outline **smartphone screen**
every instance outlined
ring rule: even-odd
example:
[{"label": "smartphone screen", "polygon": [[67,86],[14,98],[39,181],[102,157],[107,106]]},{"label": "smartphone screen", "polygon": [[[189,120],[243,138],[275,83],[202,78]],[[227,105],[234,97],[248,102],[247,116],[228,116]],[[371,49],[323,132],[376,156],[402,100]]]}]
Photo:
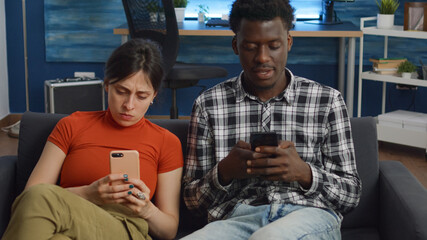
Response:
[{"label": "smartphone screen", "polygon": [[127,174],[129,178],[140,178],[139,154],[138,151],[134,150],[115,150],[110,152],[110,172],[113,173]]},{"label": "smartphone screen", "polygon": [[252,150],[254,151],[256,147],[261,146],[278,146],[278,135],[274,132],[255,132],[250,134],[250,142]]}]

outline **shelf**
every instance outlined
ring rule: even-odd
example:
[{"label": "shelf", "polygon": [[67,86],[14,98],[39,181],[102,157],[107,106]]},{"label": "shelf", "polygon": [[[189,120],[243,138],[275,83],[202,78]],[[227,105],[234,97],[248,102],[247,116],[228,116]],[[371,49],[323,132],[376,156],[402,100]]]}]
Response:
[{"label": "shelf", "polygon": [[422,39],[427,39],[427,32],[421,31],[405,31],[403,30],[403,26],[395,26],[391,29],[379,29],[376,27],[365,27],[360,29],[364,32],[362,33],[368,35],[387,36],[396,37],[413,38]]},{"label": "shelf", "polygon": [[371,71],[367,71],[362,73],[361,77],[364,79],[376,81],[391,83],[403,84],[417,86],[427,87],[427,80],[413,79],[402,78],[402,77],[390,75],[384,75],[375,73]]},{"label": "shelf", "polygon": [[[427,87],[427,80],[413,79],[414,78],[409,79],[398,76],[390,75],[384,75],[369,71],[362,72],[363,64],[363,45],[364,37],[362,37],[360,42],[359,67],[359,78],[358,101],[358,112],[357,116],[361,117],[362,91],[363,87],[362,84],[363,80],[369,80],[383,82],[382,97],[382,108],[381,112],[385,114],[386,90],[386,83],[405,84],[414,86]],[[377,128],[378,140],[388,142],[417,147],[427,149],[427,132],[423,131],[418,131],[406,128],[386,125],[377,123]],[[384,36],[384,58],[387,58],[388,52],[388,37],[394,37],[418,39],[427,39],[427,32],[419,31],[404,31],[402,26],[395,26],[391,29],[378,29],[376,26],[372,27],[365,27],[365,22],[370,21],[375,21],[377,17],[369,17],[365,18],[361,18],[360,25],[364,35]]]},{"label": "shelf", "polygon": [[377,132],[379,141],[391,142],[404,145],[427,149],[427,133],[425,132],[417,131],[409,129],[399,128],[378,124],[377,125]]},{"label": "shelf", "polygon": [[379,29],[375,26],[369,27],[365,27],[365,22],[372,21],[376,21],[378,17],[367,17],[365,18],[361,18],[361,31],[366,35],[373,35],[389,37],[389,36],[394,37],[412,38],[423,39],[427,39],[427,32],[425,31],[405,31],[402,26],[396,25],[391,29]]}]

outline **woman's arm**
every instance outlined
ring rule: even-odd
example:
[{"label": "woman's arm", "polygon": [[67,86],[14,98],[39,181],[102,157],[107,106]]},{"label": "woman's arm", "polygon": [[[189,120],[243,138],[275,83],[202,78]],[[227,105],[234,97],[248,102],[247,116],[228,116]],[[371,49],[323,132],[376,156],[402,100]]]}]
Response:
[{"label": "woman's arm", "polygon": [[62,165],[66,156],[64,152],[61,149],[51,142],[47,141],[38,162],[37,163],[30,176],[26,185],[25,189],[29,188],[29,187],[37,184],[44,183],[56,184],[59,176]]},{"label": "woman's arm", "polygon": [[159,211],[154,211],[154,214],[151,214],[146,220],[149,225],[149,233],[154,237],[162,239],[173,239],[177,232],[179,220],[179,202],[181,185],[182,167],[177,169],[166,173],[159,174],[158,179],[157,188],[155,196],[155,206],[153,205],[152,207],[157,207]]}]

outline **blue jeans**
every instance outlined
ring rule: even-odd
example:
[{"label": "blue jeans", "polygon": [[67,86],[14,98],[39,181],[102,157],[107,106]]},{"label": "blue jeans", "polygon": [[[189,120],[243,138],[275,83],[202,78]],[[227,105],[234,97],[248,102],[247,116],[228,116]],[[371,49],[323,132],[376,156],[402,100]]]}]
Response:
[{"label": "blue jeans", "polygon": [[274,240],[283,239],[341,239],[340,229],[341,221],[339,217],[331,211],[318,208],[287,204],[278,204],[255,206],[240,204],[235,207],[228,219],[216,221],[208,224],[203,228],[183,238],[185,240],[210,240],[228,240],[246,239],[255,240],[265,240],[270,239]]}]

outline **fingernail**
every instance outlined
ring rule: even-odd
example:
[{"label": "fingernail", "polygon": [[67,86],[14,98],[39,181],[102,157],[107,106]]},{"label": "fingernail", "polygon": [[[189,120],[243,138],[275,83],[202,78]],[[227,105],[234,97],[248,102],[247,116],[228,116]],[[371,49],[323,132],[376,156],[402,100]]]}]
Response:
[{"label": "fingernail", "polygon": [[128,195],[131,195],[132,193],[132,191],[128,191]]},{"label": "fingernail", "polygon": [[128,175],[126,174],[123,175],[124,178],[128,178]]},{"label": "fingernail", "polygon": [[125,178],[124,181],[128,181],[128,178]]},{"label": "fingernail", "polygon": [[134,185],[130,184],[132,185],[129,185],[129,188],[132,188],[130,189],[134,188]]}]

